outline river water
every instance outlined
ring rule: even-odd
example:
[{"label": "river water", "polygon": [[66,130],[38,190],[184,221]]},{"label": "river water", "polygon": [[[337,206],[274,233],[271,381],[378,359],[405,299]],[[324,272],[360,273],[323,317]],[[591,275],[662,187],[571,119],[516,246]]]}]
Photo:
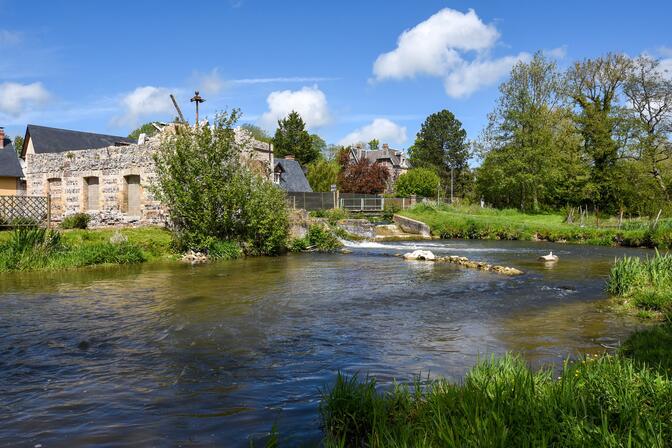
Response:
[{"label": "river water", "polygon": [[[305,254],[271,258],[257,258],[192,267],[180,264],[103,268],[55,273],[21,273],[0,275],[0,446],[246,446],[260,446],[275,423],[286,446],[316,445],[321,437],[317,408],[321,389],[333,381],[337,371],[375,375],[383,386],[395,379],[407,382],[417,375],[441,375],[458,381],[479,357],[519,351],[532,365],[557,364],[580,353],[598,353],[615,346],[639,325],[635,320],[614,315],[605,306],[604,282],[614,257],[647,253],[638,250],[516,242],[434,241],[413,243],[352,244],[350,255]],[[455,265],[405,261],[390,255],[420,248],[521,268],[524,276],[510,277],[470,270]],[[546,266],[535,259],[550,250],[561,257],[556,266]]]}]

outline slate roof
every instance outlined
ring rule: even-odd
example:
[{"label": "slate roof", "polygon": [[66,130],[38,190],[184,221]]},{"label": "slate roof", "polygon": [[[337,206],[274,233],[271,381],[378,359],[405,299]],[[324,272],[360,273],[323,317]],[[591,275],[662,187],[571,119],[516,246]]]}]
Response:
[{"label": "slate roof", "polygon": [[279,186],[284,190],[290,192],[313,192],[300,165],[297,160],[277,159],[276,158],[275,163],[274,171],[278,172],[278,167],[281,167],[280,181]]},{"label": "slate roof", "polygon": [[19,178],[23,177],[23,174],[19,159],[13,146],[10,139],[5,138],[4,143],[4,148],[0,149],[0,177],[15,177]]},{"label": "slate roof", "polygon": [[395,168],[409,168],[408,160],[402,159],[402,155],[401,151],[392,149],[370,150],[363,150],[360,152],[353,148],[352,153],[357,161],[358,154],[363,155],[372,163],[382,160],[388,159]]},{"label": "slate roof", "polygon": [[35,125],[30,124],[27,126],[26,137],[30,136],[35,153],[56,153],[77,150],[102,148],[110,146],[114,146],[120,143],[127,144],[132,143],[136,143],[136,140],[125,137],[69,130]]}]

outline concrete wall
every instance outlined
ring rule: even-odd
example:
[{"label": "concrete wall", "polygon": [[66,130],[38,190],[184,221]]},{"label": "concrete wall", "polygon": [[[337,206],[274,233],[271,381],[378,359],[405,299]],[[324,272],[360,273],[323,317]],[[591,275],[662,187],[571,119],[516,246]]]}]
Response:
[{"label": "concrete wall", "polygon": [[404,232],[412,234],[416,234],[421,235],[426,237],[431,236],[431,231],[428,225],[422,222],[413,219],[398,215],[394,215],[393,220]]}]

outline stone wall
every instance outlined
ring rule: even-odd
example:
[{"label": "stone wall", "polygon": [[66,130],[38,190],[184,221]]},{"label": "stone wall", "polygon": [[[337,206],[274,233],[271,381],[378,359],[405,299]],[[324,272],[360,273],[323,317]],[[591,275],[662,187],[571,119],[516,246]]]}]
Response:
[{"label": "stone wall", "polygon": [[[85,212],[92,216],[90,226],[95,227],[111,225],[165,225],[167,218],[167,210],[153,195],[150,188],[156,178],[155,166],[152,155],[159,148],[161,138],[151,138],[140,144],[71,151],[59,153],[26,154],[24,174],[26,179],[28,195],[39,196],[50,194],[52,199],[52,220],[59,222],[65,217],[76,213]],[[241,160],[261,175],[271,176],[273,163],[272,145],[249,138],[245,140],[237,135],[236,139],[242,147]],[[140,204],[138,212],[129,213],[129,181],[133,183],[138,175],[140,182]],[[89,190],[88,185],[89,179],[98,179],[98,200],[89,201],[88,194]]]},{"label": "stone wall", "polygon": [[[152,184],[155,178],[155,168],[152,155],[159,143],[150,141],[141,145],[116,146],[112,147],[56,153],[34,154],[27,154],[25,174],[28,195],[41,195],[52,194],[52,220],[59,221],[66,216],[81,212],[89,213],[92,217],[91,226],[164,224],[166,220],[165,209],[154,197],[148,187]],[[140,214],[131,215],[127,213],[128,202],[127,193],[128,176],[140,176]],[[98,178],[98,194],[97,209],[89,208],[87,201],[87,178]]]}]

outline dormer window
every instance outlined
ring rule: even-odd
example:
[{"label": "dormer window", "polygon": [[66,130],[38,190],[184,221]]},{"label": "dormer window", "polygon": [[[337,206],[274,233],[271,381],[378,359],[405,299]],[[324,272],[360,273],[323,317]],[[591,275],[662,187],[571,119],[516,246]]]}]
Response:
[{"label": "dormer window", "polygon": [[281,174],[280,172],[274,172],[273,181],[276,184],[280,184]]}]

